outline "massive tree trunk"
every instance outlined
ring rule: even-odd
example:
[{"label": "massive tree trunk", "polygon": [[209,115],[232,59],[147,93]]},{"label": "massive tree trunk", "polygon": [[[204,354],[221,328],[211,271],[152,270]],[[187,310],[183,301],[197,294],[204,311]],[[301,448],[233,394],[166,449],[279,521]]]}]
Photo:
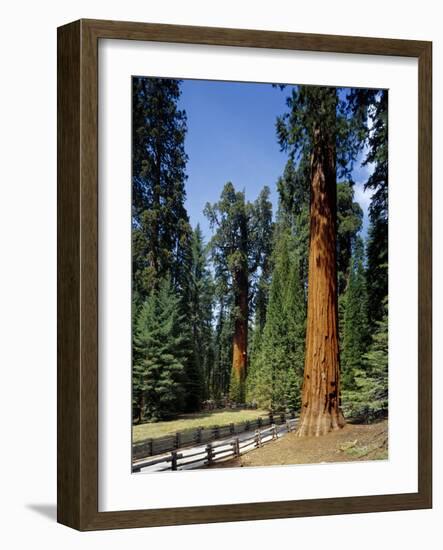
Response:
[{"label": "massive tree trunk", "polygon": [[235,280],[235,320],[233,342],[233,351],[232,368],[230,388],[230,398],[236,402],[245,403],[245,385],[247,370],[247,351],[248,329],[248,277],[245,270],[241,270],[236,273]]},{"label": "massive tree trunk", "polygon": [[336,180],[335,157],[335,136],[322,134],[321,128],[317,127],[314,134],[313,152],[311,159],[311,179],[310,230],[306,348],[300,424],[298,430],[298,436],[318,436],[344,426],[344,419],[339,406],[340,386],[340,369],[338,327],[336,248]]}]

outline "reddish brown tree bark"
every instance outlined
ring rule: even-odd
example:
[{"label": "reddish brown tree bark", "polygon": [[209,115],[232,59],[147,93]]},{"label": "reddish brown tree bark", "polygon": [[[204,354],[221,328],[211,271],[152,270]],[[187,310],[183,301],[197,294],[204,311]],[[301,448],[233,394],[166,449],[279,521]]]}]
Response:
[{"label": "reddish brown tree bark", "polygon": [[236,274],[235,287],[236,291],[235,300],[235,306],[236,314],[233,341],[233,351],[232,368],[230,390],[230,397],[237,402],[244,403],[245,399],[245,384],[247,372],[247,351],[248,329],[248,277],[246,271],[241,271]]},{"label": "reddish brown tree bark", "polygon": [[336,254],[336,193],[335,136],[323,135],[318,126],[314,133],[313,153],[311,159],[311,178],[310,231],[306,347],[301,414],[298,432],[298,436],[318,436],[342,427],[345,422],[339,406],[340,384],[340,368],[338,328],[337,281]]}]

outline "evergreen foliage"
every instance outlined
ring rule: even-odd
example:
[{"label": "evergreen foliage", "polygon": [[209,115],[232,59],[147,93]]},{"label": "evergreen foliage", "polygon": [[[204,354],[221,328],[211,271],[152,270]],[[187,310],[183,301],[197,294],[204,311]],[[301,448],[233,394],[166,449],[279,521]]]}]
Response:
[{"label": "evergreen foliage", "polygon": [[300,387],[302,378],[304,357],[305,301],[300,271],[300,261],[295,252],[294,240],[287,230],[281,230],[276,238],[273,261],[274,266],[265,325],[261,337],[261,343],[254,352],[251,362],[251,370],[248,380],[248,399],[255,402],[261,407],[279,410],[288,408],[292,410],[299,406]]},{"label": "evergreen foliage", "polygon": [[348,282],[352,251],[358,234],[362,227],[363,216],[363,212],[359,204],[354,199],[354,191],[352,182],[339,182],[337,185],[337,267],[338,289],[339,295],[345,291]]},{"label": "evergreen foliage", "polygon": [[232,303],[232,298],[227,292],[223,293],[222,287],[216,285],[217,293],[217,309],[214,339],[214,363],[213,368],[210,374],[210,394],[211,398],[217,401],[229,393],[231,369],[232,369],[232,336],[234,329],[234,322]]},{"label": "evergreen foliage", "polygon": [[211,274],[208,267],[207,254],[200,226],[198,224],[192,235],[192,262],[188,282],[189,293],[188,308],[186,314],[186,322],[189,326],[191,331],[192,353],[186,373],[186,409],[192,411],[199,410],[202,400],[210,396],[210,382],[214,359],[212,319],[213,313],[213,298],[214,288]]},{"label": "evergreen foliage", "polygon": [[135,400],[135,416],[143,420],[148,419],[152,421],[171,418],[184,408],[184,383],[186,352],[183,345],[185,341],[183,326],[184,319],[180,312],[180,300],[167,277],[159,284],[159,288],[152,291],[141,307],[134,328],[133,369],[133,393]]},{"label": "evergreen foliage", "polygon": [[177,288],[185,287],[186,275],[189,269],[191,229],[184,204],[186,195],[185,190],[187,156],[184,149],[184,142],[187,129],[186,113],[178,109],[177,105],[180,95],[180,81],[171,79],[133,77],[133,156],[132,163],[133,173],[132,182],[133,288],[135,300],[141,303],[165,276],[169,276],[173,285]]},{"label": "evergreen foliage", "polygon": [[277,224],[288,229],[292,235],[294,240],[294,246],[299,258],[300,264],[300,277],[304,288],[307,289],[308,273],[309,224],[309,217],[310,195],[309,191],[310,163],[309,155],[303,153],[297,166],[294,159],[290,157],[285,167],[282,177],[278,179],[277,186],[279,197],[279,206],[277,216]]},{"label": "evergreen foliage", "polygon": [[375,97],[368,108],[372,126],[368,138],[369,151],[365,160],[366,164],[373,163],[374,169],[365,186],[373,191],[369,210],[370,226],[368,238],[368,253],[367,277],[369,301],[369,321],[373,325],[384,318],[385,303],[388,292],[388,142],[387,138],[388,126],[388,94],[386,90],[381,90]]},{"label": "evergreen foliage", "polygon": [[343,391],[343,399],[348,405],[350,414],[355,417],[369,421],[374,420],[387,413],[388,409],[388,324],[387,303],[385,300],[384,309],[384,314],[381,320],[377,322],[375,331],[372,336],[372,341],[367,352],[361,358],[360,366],[354,369],[354,383],[352,388]]},{"label": "evergreen foliage", "polygon": [[265,322],[272,268],[271,262],[273,230],[274,226],[272,219],[272,204],[270,200],[270,190],[268,186],[264,186],[256,200],[252,205],[251,212],[251,227],[249,240],[251,245],[251,264],[249,270],[251,279],[250,290],[250,298],[255,315],[255,328],[260,332],[263,328]]},{"label": "evergreen foliage", "polygon": [[365,189],[371,189],[372,195],[369,210],[370,225],[368,234],[367,251],[368,314],[371,326],[374,330],[377,322],[384,317],[384,305],[388,290],[388,129],[388,90],[365,90],[359,89],[352,91],[349,97],[350,108],[355,112],[362,112],[367,119],[365,139],[367,146],[367,154],[362,165],[372,165],[373,171],[365,185]]},{"label": "evergreen foliage", "polygon": [[355,388],[355,382],[356,370],[361,369],[362,358],[366,351],[368,346],[368,324],[366,278],[364,262],[364,245],[362,239],[358,238],[355,245],[350,270],[349,281],[345,296],[342,348],[341,356],[342,380],[342,386],[343,390]]}]

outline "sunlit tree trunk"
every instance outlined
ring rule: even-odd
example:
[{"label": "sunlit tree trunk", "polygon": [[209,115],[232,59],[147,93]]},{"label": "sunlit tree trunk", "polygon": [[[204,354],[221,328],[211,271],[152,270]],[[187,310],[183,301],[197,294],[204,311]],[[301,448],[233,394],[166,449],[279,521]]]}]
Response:
[{"label": "sunlit tree trunk", "polygon": [[233,343],[233,351],[232,368],[230,388],[230,396],[232,400],[241,403],[245,403],[245,385],[247,370],[247,352],[248,330],[248,277],[246,271],[242,270],[236,274],[235,283],[235,317]]},{"label": "sunlit tree trunk", "polygon": [[335,157],[335,136],[323,135],[319,126],[314,133],[313,153],[311,159],[311,177],[310,232],[306,348],[301,411],[301,416],[298,431],[298,436],[318,436],[342,427],[345,422],[339,406],[340,388],[340,370],[338,325],[336,246],[336,180]]}]

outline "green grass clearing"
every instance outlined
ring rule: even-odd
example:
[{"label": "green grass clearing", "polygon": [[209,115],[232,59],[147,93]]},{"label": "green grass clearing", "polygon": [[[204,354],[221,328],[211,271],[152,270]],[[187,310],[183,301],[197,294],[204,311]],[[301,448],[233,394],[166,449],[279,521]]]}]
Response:
[{"label": "green grass clearing", "polygon": [[259,417],[268,415],[268,411],[260,409],[222,409],[224,410],[204,411],[197,413],[180,415],[177,419],[168,421],[133,425],[133,442],[136,443],[150,438],[154,439],[163,437],[188,430],[194,430],[199,427],[209,428],[217,425],[222,426],[228,425],[231,423],[240,423],[249,420],[253,420]]}]

